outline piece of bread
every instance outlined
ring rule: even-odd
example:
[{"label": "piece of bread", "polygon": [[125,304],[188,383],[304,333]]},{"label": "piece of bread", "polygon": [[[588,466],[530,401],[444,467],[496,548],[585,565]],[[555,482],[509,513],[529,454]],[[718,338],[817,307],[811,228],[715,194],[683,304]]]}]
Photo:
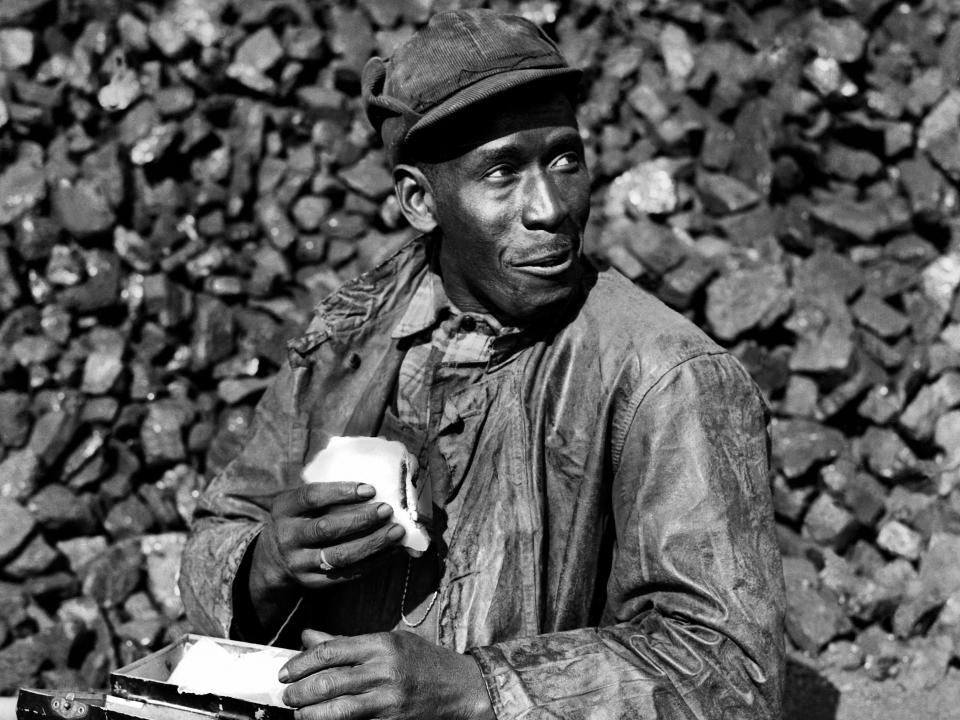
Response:
[{"label": "piece of bread", "polygon": [[205,694],[209,693],[247,700],[251,702],[287,707],[282,698],[285,685],[278,680],[279,669],[297,652],[283,648],[265,647],[261,650],[235,653],[210,638],[201,638],[186,649],[181,659],[166,681],[177,686],[180,693]]},{"label": "piece of bread", "polygon": [[362,482],[375,487],[376,493],[369,503],[387,502],[393,508],[395,521],[407,531],[401,543],[413,557],[419,556],[429,547],[430,539],[428,528],[432,519],[432,498],[428,482],[417,483],[418,459],[408,451],[402,443],[375,437],[335,437],[331,438],[326,448],[320,451],[304,468],[302,475],[305,482]]}]

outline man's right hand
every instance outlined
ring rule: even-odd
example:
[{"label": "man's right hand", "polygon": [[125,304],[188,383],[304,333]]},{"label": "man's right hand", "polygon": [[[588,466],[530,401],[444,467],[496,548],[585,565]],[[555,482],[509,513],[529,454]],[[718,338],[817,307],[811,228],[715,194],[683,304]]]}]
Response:
[{"label": "man's right hand", "polygon": [[[249,569],[248,585],[250,606],[263,628],[271,626],[284,614],[303,588],[318,589],[359,576],[375,556],[397,546],[404,533],[402,526],[389,521],[393,513],[389,503],[366,503],[375,493],[373,486],[348,482],[310,483],[281,493],[274,501],[269,521],[254,543]],[[333,569],[323,570],[321,551],[324,559]]]}]

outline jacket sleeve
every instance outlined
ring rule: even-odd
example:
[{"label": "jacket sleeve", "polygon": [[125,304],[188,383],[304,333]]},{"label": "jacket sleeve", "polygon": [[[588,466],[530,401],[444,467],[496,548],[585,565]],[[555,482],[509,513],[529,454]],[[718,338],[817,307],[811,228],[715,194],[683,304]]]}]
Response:
[{"label": "jacket sleeve", "polygon": [[773,531],[773,515],[767,476],[769,455],[766,406],[752,381],[737,361],[725,354],[697,356],[672,368],[634,402],[620,429],[622,449],[613,456],[612,506],[616,538],[602,626],[518,639],[469,650],[480,666],[498,720],[545,718],[779,719],[784,656],[782,626],[784,599],[782,569]]},{"label": "jacket sleeve", "polygon": [[299,469],[289,468],[290,446],[294,436],[292,404],[297,373],[302,372],[285,362],[257,406],[250,434],[241,451],[210,484],[201,497],[191,525],[191,533],[184,550],[179,584],[187,615],[197,632],[224,637],[243,637],[234,626],[234,584],[248,548],[268,520],[274,496],[294,480]]}]

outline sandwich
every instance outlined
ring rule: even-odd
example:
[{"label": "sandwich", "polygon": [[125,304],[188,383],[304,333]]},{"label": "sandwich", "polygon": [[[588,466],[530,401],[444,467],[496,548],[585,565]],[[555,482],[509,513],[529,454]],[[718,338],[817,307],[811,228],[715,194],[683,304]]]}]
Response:
[{"label": "sandwich", "polygon": [[432,521],[432,498],[428,481],[418,481],[419,464],[416,457],[409,452],[402,443],[375,437],[345,437],[333,436],[326,448],[320,451],[304,468],[302,475],[305,482],[361,482],[374,486],[376,493],[369,503],[387,503],[393,508],[394,520],[404,528],[406,533],[402,540],[403,545],[411,556],[418,557],[428,548],[430,542],[429,527]]}]

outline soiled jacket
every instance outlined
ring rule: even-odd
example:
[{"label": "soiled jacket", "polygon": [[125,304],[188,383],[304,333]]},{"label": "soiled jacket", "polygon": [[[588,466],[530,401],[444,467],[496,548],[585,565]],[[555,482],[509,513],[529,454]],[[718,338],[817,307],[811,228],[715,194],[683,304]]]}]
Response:
[{"label": "soiled jacket", "polygon": [[[772,527],[765,403],[739,363],[686,320],[611,270],[588,275],[581,304],[556,326],[533,338],[527,346],[495,358],[481,380],[445,400],[437,444],[455,489],[450,525],[442,530],[448,553],[437,603],[439,644],[477,659],[497,718],[779,718],[783,667],[782,618],[784,599],[781,565]],[[377,434],[404,351],[389,336],[427,267],[423,243],[414,241],[381,266],[345,286],[321,303],[306,334],[289,342],[289,363],[264,395],[244,450],[211,484],[201,502],[183,561],[181,588],[189,616],[199,631],[217,635],[243,635],[234,620],[233,585],[246,550],[268,517],[272,497],[299,482],[302,466],[334,435]],[[293,645],[302,626],[345,635],[388,630],[397,625],[406,563],[402,554],[382,569],[318,595],[306,594],[279,641]]]}]

